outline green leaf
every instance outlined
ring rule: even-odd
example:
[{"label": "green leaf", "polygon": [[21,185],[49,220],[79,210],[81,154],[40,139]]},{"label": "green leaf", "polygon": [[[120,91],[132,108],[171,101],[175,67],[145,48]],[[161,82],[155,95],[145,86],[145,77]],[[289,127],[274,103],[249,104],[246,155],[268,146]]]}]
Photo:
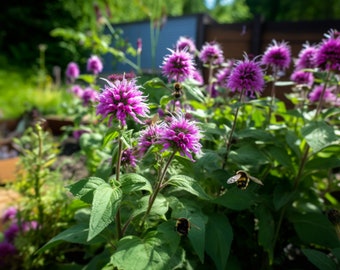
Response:
[{"label": "green leaf", "polygon": [[157,77],[152,79],[148,81],[146,81],[143,85],[144,87],[161,88],[167,88],[167,86],[164,82],[164,81]]},{"label": "green leaf", "polygon": [[278,210],[283,206],[292,200],[292,199],[296,194],[296,192],[292,192],[287,183],[282,183],[284,184],[278,184],[275,188],[273,194],[273,203],[276,211],[277,210]]},{"label": "green leaf", "polygon": [[130,173],[126,174],[123,174],[120,179],[121,187],[123,194],[128,194],[132,192],[145,190],[150,192],[151,194],[152,190],[152,187],[149,181],[144,177],[138,174],[134,173]]},{"label": "green leaf", "polygon": [[170,263],[176,253],[177,247],[175,250],[172,243],[168,244],[166,240],[161,238],[160,237],[159,233],[155,231],[151,231],[142,239],[136,236],[127,236],[121,239],[118,243],[116,252],[111,256],[111,260],[110,264],[118,269],[158,270],[162,270],[173,269],[172,263]]},{"label": "green leaf", "polygon": [[[166,199],[163,195],[159,194],[158,194],[154,202],[150,212],[149,216],[155,215],[159,216],[163,216],[168,211],[169,205],[168,201]],[[135,202],[135,207],[133,213],[131,213],[131,216],[134,217],[146,212],[148,207],[149,201],[150,196],[145,196]]]},{"label": "green leaf", "polygon": [[282,146],[271,146],[267,148],[267,149],[269,153],[272,157],[274,159],[281,165],[288,168],[292,169],[293,167],[292,161],[291,160],[288,154],[286,149]]},{"label": "green leaf", "polygon": [[267,158],[261,150],[253,145],[245,143],[241,145],[241,147],[236,150],[230,152],[229,156],[232,161],[238,164],[247,165],[251,165],[256,166],[259,164],[263,165],[263,164],[268,162]]},{"label": "green leaf", "polygon": [[332,259],[322,252],[316,250],[310,249],[302,249],[303,254],[307,257],[310,262],[315,265],[318,269],[323,270],[334,270],[338,269],[335,263]]},{"label": "green leaf", "polygon": [[98,237],[93,239],[89,242],[87,240],[89,229],[88,224],[86,223],[80,223],[71,227],[60,233],[47,242],[44,246],[40,248],[37,252],[43,252],[53,247],[58,245],[63,242],[67,242],[72,243],[81,244],[85,245],[99,243],[103,241],[103,239]]},{"label": "green leaf", "polygon": [[185,191],[200,198],[205,200],[209,200],[211,199],[209,195],[205,193],[205,192],[202,187],[198,184],[196,180],[190,177],[183,175],[173,175],[166,183],[167,185],[171,185],[177,187],[177,190],[180,190]]},{"label": "green leaf", "polygon": [[233,238],[233,233],[232,228],[229,221],[225,215],[216,214],[210,216],[206,227],[206,242],[205,249],[207,253],[215,263],[216,269],[221,270],[226,269],[226,265],[228,260],[230,249]]},{"label": "green leaf", "polygon": [[167,95],[163,96],[160,100],[160,104],[162,107],[166,106],[169,102],[173,100],[175,98],[172,96],[165,96]]},{"label": "green leaf", "polygon": [[295,85],[295,83],[291,81],[276,81],[275,84],[275,86],[290,86]]},{"label": "green leaf", "polygon": [[83,80],[85,82],[89,84],[94,84],[96,79],[96,76],[95,75],[87,74],[82,74],[80,75],[79,75],[77,79]]},{"label": "green leaf", "polygon": [[188,217],[189,221],[191,224],[191,228],[189,234],[188,232],[188,237],[190,241],[193,248],[197,254],[199,258],[202,263],[204,262],[205,239],[205,232],[206,222],[207,218],[202,213],[198,212],[199,213],[191,213]]},{"label": "green leaf", "polygon": [[118,137],[120,133],[118,132],[117,127],[113,126],[114,127],[109,128],[106,133],[103,140],[103,146],[105,147],[108,143],[112,141]]},{"label": "green leaf", "polygon": [[340,244],[333,225],[330,222],[323,214],[319,213],[294,213],[288,218],[293,224],[296,231],[301,240],[307,244],[315,244],[330,248],[335,248],[340,247]]},{"label": "green leaf", "polygon": [[88,241],[92,239],[107,227],[110,223],[114,221],[115,215],[119,207],[122,196],[122,192],[120,188],[116,187],[112,187],[108,184],[101,185],[95,190],[93,200],[91,215],[90,219]]},{"label": "green leaf", "polygon": [[324,148],[339,141],[339,137],[335,134],[334,129],[334,128],[330,126],[323,121],[320,121],[316,122],[311,122],[309,123],[301,129],[301,132],[305,139],[312,149],[313,153],[317,153],[318,152]]},{"label": "green leaf", "polygon": [[106,184],[105,180],[102,179],[97,177],[91,177],[83,179],[75,183],[68,186],[67,187],[72,194],[81,200],[87,203],[92,203],[94,190],[95,191],[100,185]]},{"label": "green leaf", "polygon": [[268,143],[269,142],[271,142],[275,140],[274,136],[272,135],[267,131],[259,129],[251,129],[247,128],[249,129],[245,129],[237,133],[237,137],[240,138],[251,138]]},{"label": "green leaf", "polygon": [[203,103],[205,101],[205,97],[203,93],[202,92],[199,87],[185,83],[182,83],[183,86],[185,90],[189,93],[197,100]]},{"label": "green leaf", "polygon": [[235,210],[239,210],[239,211],[247,209],[251,208],[250,207],[254,202],[254,197],[252,193],[247,190],[239,190],[241,189],[235,187],[229,190],[223,195],[219,197],[212,201],[212,202],[226,207]]},{"label": "green leaf", "polygon": [[269,264],[271,265],[273,261],[274,251],[273,241],[275,232],[274,220],[272,215],[270,211],[265,207],[264,206],[260,206],[255,210],[255,214],[259,221],[258,224],[259,229],[258,236],[258,241],[259,245],[261,245],[268,254],[269,260]]}]

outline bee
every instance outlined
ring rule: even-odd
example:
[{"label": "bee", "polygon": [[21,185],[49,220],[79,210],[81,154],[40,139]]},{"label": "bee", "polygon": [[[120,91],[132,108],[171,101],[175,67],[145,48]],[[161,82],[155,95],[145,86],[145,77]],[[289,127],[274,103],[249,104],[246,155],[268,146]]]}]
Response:
[{"label": "bee", "polygon": [[177,99],[178,99],[183,95],[182,86],[179,82],[176,82],[174,85],[174,91],[172,95]]},{"label": "bee", "polygon": [[227,180],[227,184],[237,183],[236,184],[239,189],[244,190],[247,188],[250,181],[251,180],[258,184],[263,185],[262,181],[252,176],[251,176],[246,172],[242,170],[240,170],[235,173],[237,174],[231,177]]},{"label": "bee", "polygon": [[191,228],[191,224],[187,218],[178,218],[176,222],[175,228],[179,235],[182,236],[187,236]]}]

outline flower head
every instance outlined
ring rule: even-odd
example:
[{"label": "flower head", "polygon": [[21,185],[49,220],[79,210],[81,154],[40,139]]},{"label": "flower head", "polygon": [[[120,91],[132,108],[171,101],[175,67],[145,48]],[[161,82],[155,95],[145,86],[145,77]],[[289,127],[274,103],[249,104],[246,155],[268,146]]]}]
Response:
[{"label": "flower head", "polygon": [[81,97],[83,101],[83,105],[86,106],[90,103],[96,101],[98,97],[98,92],[90,87],[88,87],[84,89]]},{"label": "flower head", "polygon": [[121,164],[127,166],[136,167],[136,162],[137,160],[135,155],[134,154],[133,149],[124,149],[122,153]]},{"label": "flower head", "polygon": [[142,38],[138,38],[137,41],[137,53],[140,54],[141,54],[142,50]]},{"label": "flower head", "polygon": [[146,129],[141,132],[141,134],[138,145],[140,155],[144,155],[152,145],[156,144],[158,142],[161,131],[161,128],[157,125],[149,125]]},{"label": "flower head", "polygon": [[73,62],[71,62],[67,65],[66,72],[66,76],[72,81],[78,77],[80,73],[79,67],[78,67],[77,63]]},{"label": "flower head", "polygon": [[1,269],[7,269],[5,268],[12,269],[13,265],[13,260],[14,262],[15,258],[14,256],[17,254],[17,250],[13,244],[8,242],[1,242],[0,245],[0,259],[1,257],[0,263],[0,267],[4,267]]},{"label": "flower head", "polygon": [[298,58],[295,64],[297,70],[310,68],[312,69],[316,67],[316,61],[315,56],[318,50],[315,46],[310,45],[307,43],[303,45],[303,49],[299,52]]},{"label": "flower head", "polygon": [[136,79],[127,80],[124,78],[121,80],[117,80],[113,82],[106,80],[107,84],[100,95],[98,99],[99,103],[97,107],[97,114],[101,114],[104,118],[110,115],[110,123],[115,116],[121,123],[123,127],[126,125],[126,119],[129,115],[136,123],[143,123],[138,117],[146,117],[149,111],[147,104],[145,102],[146,98],[140,90],[140,86],[136,86]]},{"label": "flower head", "polygon": [[204,84],[204,80],[201,74],[198,70],[195,70],[193,74],[193,78],[199,85],[203,85]]},{"label": "flower head", "polygon": [[196,45],[195,45],[193,40],[192,39],[187,37],[181,36],[177,41],[176,45],[176,49],[181,50],[185,50],[192,54],[194,54],[196,51]]},{"label": "flower head", "polygon": [[209,42],[211,43],[206,42],[203,46],[200,52],[199,57],[201,61],[205,64],[221,65],[223,63],[224,59],[223,52],[219,44],[215,42]]},{"label": "flower head", "polygon": [[192,153],[198,154],[201,149],[201,145],[199,141],[201,137],[200,129],[196,125],[194,121],[188,119],[181,114],[176,114],[178,115],[172,117],[170,121],[162,123],[161,132],[159,142],[163,147],[163,151],[170,149],[174,151],[178,151],[182,156],[186,156],[192,160]]},{"label": "flower head", "polygon": [[87,71],[91,72],[96,75],[100,73],[103,69],[103,65],[101,61],[98,56],[94,55],[90,57],[87,62]]},{"label": "flower head", "polygon": [[273,40],[272,44],[269,45],[264,53],[263,57],[262,58],[262,64],[273,67],[274,68],[279,70],[283,70],[289,67],[291,60],[291,55],[290,48],[287,44],[286,42],[280,42],[280,43],[275,40]]},{"label": "flower head", "polygon": [[82,98],[83,94],[83,90],[84,91],[81,86],[77,85],[73,85],[70,91],[77,96],[77,97]]},{"label": "flower head", "polygon": [[12,220],[15,220],[17,213],[17,208],[13,207],[8,207],[10,208],[7,208],[4,212],[2,216],[2,222],[5,223]]},{"label": "flower head", "polygon": [[314,81],[314,78],[313,73],[304,71],[302,70],[297,70],[292,73],[291,78],[292,81],[299,85],[306,85],[310,87],[311,87]]},{"label": "flower head", "polygon": [[20,231],[20,228],[18,224],[16,223],[12,223],[7,229],[4,233],[4,237],[6,241],[10,243],[14,243],[14,240]]},{"label": "flower head", "polygon": [[323,40],[323,41],[320,45],[316,55],[316,60],[317,66],[323,70],[325,70],[340,71],[340,36],[336,35],[330,35],[328,39]]},{"label": "flower head", "polygon": [[177,82],[182,82],[187,79],[192,77],[195,69],[194,67],[193,58],[191,54],[184,50],[175,50],[167,49],[172,53],[165,56],[163,61],[163,65],[161,66],[162,70],[162,73],[167,77],[169,82],[174,79]]},{"label": "flower head", "polygon": [[[309,97],[309,101],[312,102],[319,102],[321,97],[322,91],[323,91],[324,85],[319,85],[315,87],[311,93],[310,91]],[[334,88],[326,88],[324,93],[323,100],[324,101],[327,103],[331,103],[335,102],[337,98],[335,94],[332,92]]]},{"label": "flower head", "polygon": [[233,69],[231,73],[227,84],[228,88],[230,88],[232,92],[237,92],[235,91],[242,92],[244,89],[250,96],[254,96],[254,92],[260,93],[263,91],[264,83],[264,77],[262,69],[260,67],[258,62],[255,61],[257,59],[249,60],[246,54],[244,59],[236,62]]}]

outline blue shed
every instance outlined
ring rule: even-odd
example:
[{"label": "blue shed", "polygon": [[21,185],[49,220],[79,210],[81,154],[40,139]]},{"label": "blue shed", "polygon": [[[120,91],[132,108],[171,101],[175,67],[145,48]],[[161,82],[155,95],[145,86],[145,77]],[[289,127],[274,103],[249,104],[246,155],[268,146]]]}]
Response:
[{"label": "blue shed", "polygon": [[[151,50],[150,22],[146,21],[130,23],[118,24],[113,25],[114,27],[123,30],[123,38],[136,48],[136,46],[138,37],[142,39],[143,47],[141,55],[141,69],[147,73],[151,71],[159,71],[159,68],[163,61],[164,56],[169,53],[168,48],[173,48],[180,36],[184,36],[189,37],[194,40],[198,49],[200,49],[204,40],[204,25],[213,21],[207,14],[196,14],[194,15],[189,15],[177,17],[169,17],[161,29],[159,35],[158,43],[156,47],[154,60],[153,62]],[[128,72],[133,70],[130,65],[123,63],[117,63],[111,54],[109,54],[104,56],[104,73],[115,73]],[[136,58],[128,57],[131,62],[136,63]]]}]

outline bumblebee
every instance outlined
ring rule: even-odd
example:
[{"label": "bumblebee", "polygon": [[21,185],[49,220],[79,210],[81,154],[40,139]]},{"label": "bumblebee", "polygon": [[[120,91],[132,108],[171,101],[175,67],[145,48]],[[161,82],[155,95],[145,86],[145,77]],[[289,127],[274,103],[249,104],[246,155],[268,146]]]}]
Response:
[{"label": "bumblebee", "polygon": [[231,184],[236,183],[237,187],[241,189],[241,190],[245,190],[247,188],[250,181],[251,180],[256,183],[262,185],[263,185],[262,181],[252,176],[251,176],[246,172],[242,170],[240,170],[235,173],[237,174],[231,177],[227,180],[227,184]]},{"label": "bumblebee", "polygon": [[191,230],[191,225],[188,219],[186,218],[178,218],[176,222],[175,228],[177,232],[180,236],[187,236],[189,232],[190,228]]},{"label": "bumblebee", "polygon": [[177,99],[178,99],[183,95],[182,86],[179,82],[176,82],[174,85],[174,92],[171,94]]}]

